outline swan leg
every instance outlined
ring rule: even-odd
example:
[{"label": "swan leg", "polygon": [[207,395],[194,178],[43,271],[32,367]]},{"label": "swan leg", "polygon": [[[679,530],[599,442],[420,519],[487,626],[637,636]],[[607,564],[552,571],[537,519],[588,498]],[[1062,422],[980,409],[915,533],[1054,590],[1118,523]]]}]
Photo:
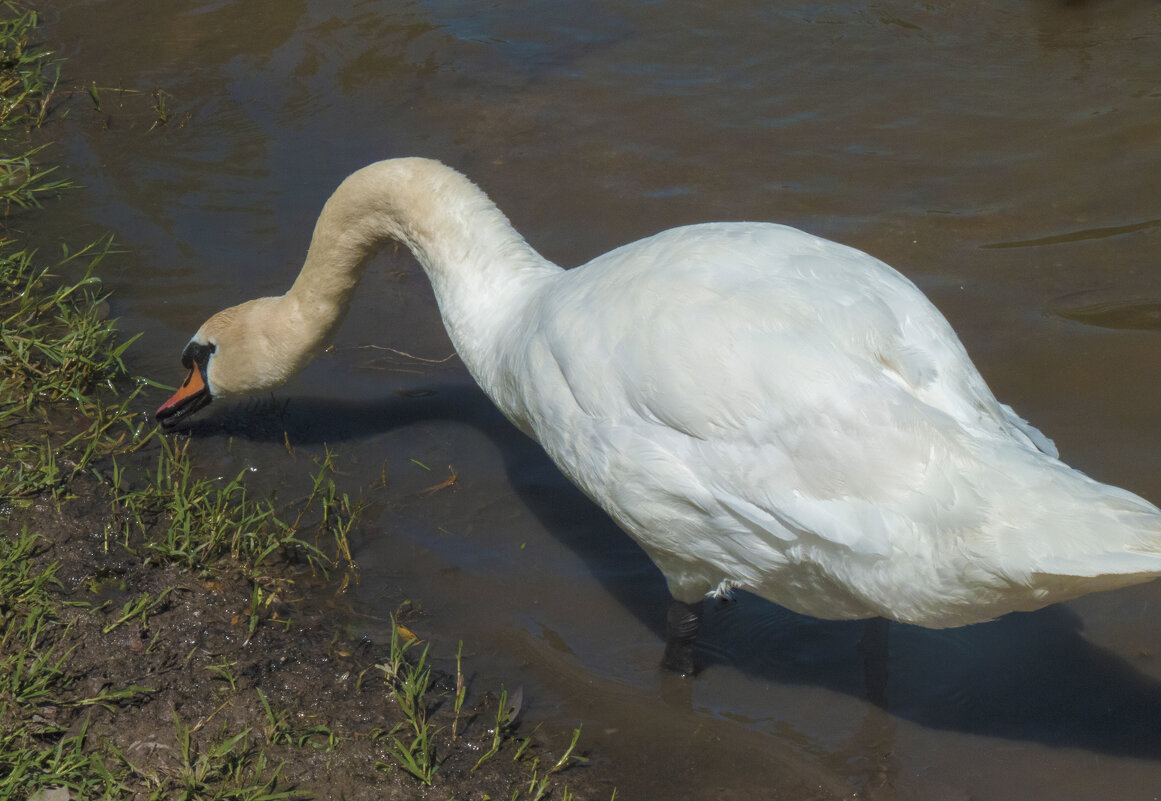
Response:
[{"label": "swan leg", "polygon": [[871,703],[883,709],[887,709],[888,658],[889,652],[889,625],[885,618],[878,617],[865,620],[863,634],[859,644],[859,649],[863,658],[864,675],[868,699]]},{"label": "swan leg", "polygon": [[667,612],[667,639],[665,652],[661,665],[663,669],[684,676],[692,676],[695,672],[693,652],[703,613],[703,603],[700,599],[692,604],[673,599]]}]

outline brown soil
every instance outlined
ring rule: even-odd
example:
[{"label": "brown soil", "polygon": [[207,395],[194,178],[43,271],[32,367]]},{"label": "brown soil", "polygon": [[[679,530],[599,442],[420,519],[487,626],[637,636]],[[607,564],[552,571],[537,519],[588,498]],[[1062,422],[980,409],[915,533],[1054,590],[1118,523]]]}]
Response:
[{"label": "brown soil", "polygon": [[[517,721],[500,752],[472,773],[472,768],[493,742],[497,698],[468,696],[456,741],[451,741],[455,676],[438,675],[430,695],[431,725],[442,728],[436,753],[440,765],[429,788],[402,770],[389,753],[385,734],[404,719],[378,665],[388,662],[390,643],[348,640],[343,631],[351,616],[336,606],[334,588],[308,572],[285,566],[261,582],[278,600],[263,608],[260,622],[250,635],[251,584],[232,563],[214,564],[198,575],[154,562],[120,544],[121,521],[114,519],[104,486],[88,476],[73,482],[73,497],[60,503],[45,497],[20,510],[4,509],[10,533],[25,525],[39,535],[38,566],[58,562],[63,615],[72,627],[55,629],[59,652],[71,654],[62,666],[69,681],[64,700],[79,701],[134,687],[144,688],[127,700],[81,706],[47,705],[39,709],[38,724],[76,734],[86,725],[90,747],[112,746],[139,770],[138,798],[179,774],[182,758],[179,731],[189,727],[197,753],[206,753],[215,743],[244,732],[252,750],[251,763],[264,751],[269,764],[266,775],[282,762],[277,788],[297,790],[298,797],[361,799],[531,799],[532,758],[539,757],[539,776],[565,752],[573,732],[547,724],[524,732]],[[552,777],[550,798],[584,799],[609,799],[614,790],[600,767],[576,763]],[[126,603],[144,594],[163,599],[147,616],[114,626]],[[258,691],[285,720],[284,737],[274,737]],[[521,742],[531,735],[531,745],[518,760],[513,758]],[[407,652],[417,658],[422,645]]]}]

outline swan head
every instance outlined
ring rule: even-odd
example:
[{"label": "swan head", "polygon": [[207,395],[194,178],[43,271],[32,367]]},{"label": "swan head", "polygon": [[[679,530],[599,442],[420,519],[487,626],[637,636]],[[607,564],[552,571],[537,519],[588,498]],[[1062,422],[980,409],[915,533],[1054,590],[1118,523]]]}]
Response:
[{"label": "swan head", "polygon": [[294,325],[300,316],[287,307],[285,296],[255,299],[219,312],[205,322],[188,343],[182,354],[182,364],[189,372],[174,395],[157,409],[156,418],[167,427],[205,407],[213,400],[273,389],[283,384],[313,356],[312,341],[303,346],[302,327]]}]

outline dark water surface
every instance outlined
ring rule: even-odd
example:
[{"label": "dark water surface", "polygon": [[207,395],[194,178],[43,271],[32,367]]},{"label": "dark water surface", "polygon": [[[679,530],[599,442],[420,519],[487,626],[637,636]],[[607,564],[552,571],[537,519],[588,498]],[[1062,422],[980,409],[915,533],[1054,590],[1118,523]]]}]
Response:
[{"label": "dark water surface", "polygon": [[[81,91],[70,106],[62,155],[87,191],[62,202],[61,237],[112,230],[126,252],[105,275],[125,330],[148,333],[133,349],[133,371],[175,383],[183,344],[209,313],[252,296],[284,292],[300,265],[316,214],[333,187],[353,169],[386,156],[440,157],[480,183],[543,254],[567,266],[666,227],[715,218],[783,221],[867,250],[910,275],[951,319],[995,392],[1055,439],[1068,463],[1161,501],[1161,4],[1139,0],[831,3],[577,2],[384,2],[76,0],[52,5],[48,38],[63,45],[70,75],[88,84],[167,92],[170,122],[152,132],[148,96],[103,91],[99,113]],[[370,269],[334,353],[277,394],[288,403],[276,422],[259,405],[210,408],[191,447],[208,469],[231,475],[248,465],[267,488],[300,483],[325,442],[336,450],[350,492],[379,481],[357,554],[364,573],[353,602],[382,619],[406,596],[423,604],[424,627],[459,638],[479,674],[524,687],[530,714],[584,723],[585,742],[616,760],[620,799],[831,798],[858,791],[874,799],[1152,799],[1161,795],[1161,583],[948,632],[892,627],[887,714],[866,703],[856,625],[816,622],[748,597],[707,616],[702,676],[688,684],[658,676],[666,590],[652,564],[490,407],[455,358],[434,364],[376,348],[392,348],[436,361],[452,353],[424,278],[405,253],[383,255]],[[451,468],[457,487],[426,494]],[[292,460],[281,443],[283,428],[297,449]]]}]

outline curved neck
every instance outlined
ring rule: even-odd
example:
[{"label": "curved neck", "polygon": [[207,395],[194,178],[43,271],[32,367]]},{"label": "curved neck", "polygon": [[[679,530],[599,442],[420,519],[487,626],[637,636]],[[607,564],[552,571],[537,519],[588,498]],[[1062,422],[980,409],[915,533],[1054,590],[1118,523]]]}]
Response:
[{"label": "curved neck", "polygon": [[355,287],[368,261],[386,242],[400,241],[412,251],[431,281],[444,323],[459,354],[478,381],[484,384],[485,354],[514,307],[519,307],[544,277],[560,272],[560,268],[545,260],[528,245],[490,199],[464,176],[436,161],[415,158],[389,160],[370,165],[347,177],[327,202],[319,218],[303,268],[285,297],[303,328],[309,330],[312,348],[324,344],[344,317]]}]

